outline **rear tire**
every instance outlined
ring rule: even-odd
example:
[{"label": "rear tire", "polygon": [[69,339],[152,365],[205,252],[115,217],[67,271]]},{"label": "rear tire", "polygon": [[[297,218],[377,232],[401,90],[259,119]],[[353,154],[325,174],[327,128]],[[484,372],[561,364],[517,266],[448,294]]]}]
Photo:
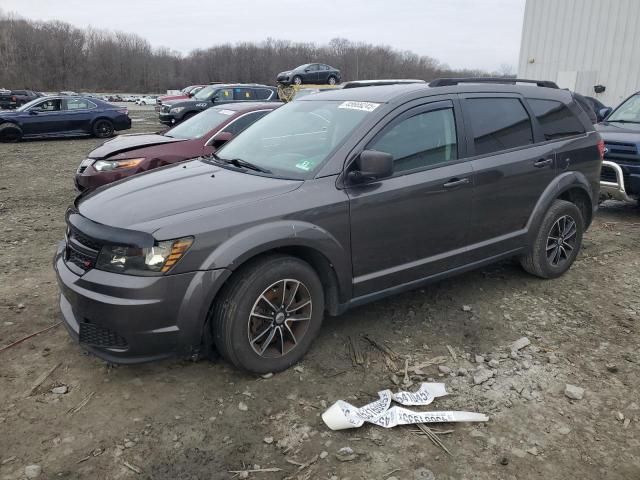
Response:
[{"label": "rear tire", "polygon": [[105,119],[98,119],[94,124],[92,130],[93,135],[98,138],[110,138],[114,133],[114,127],[113,123],[109,120]]},{"label": "rear tire", "polygon": [[318,276],[311,266],[298,258],[284,255],[270,255],[251,262],[236,272],[220,294],[213,309],[210,323],[215,347],[222,356],[235,366],[247,371],[260,374],[285,370],[299,361],[307,351],[321,326],[324,313],[324,294],[322,285]]},{"label": "rear tire", "polygon": [[0,124],[0,142],[8,143],[12,143],[17,142],[22,139],[22,130],[19,126],[9,122],[4,123]]},{"label": "rear tire", "polygon": [[562,200],[555,200],[546,213],[528,253],[520,258],[521,265],[530,274],[547,279],[559,277],[569,269],[577,256],[581,245],[584,228],[584,220],[580,209],[573,203]]}]

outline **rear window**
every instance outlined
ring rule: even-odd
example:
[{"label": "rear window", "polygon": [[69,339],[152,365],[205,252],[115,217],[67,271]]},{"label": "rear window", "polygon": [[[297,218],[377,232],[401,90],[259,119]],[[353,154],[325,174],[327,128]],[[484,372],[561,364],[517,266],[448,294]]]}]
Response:
[{"label": "rear window", "polygon": [[465,101],[465,107],[469,116],[474,137],[475,155],[482,155],[532,144],[533,138],[531,120],[521,101],[515,98],[472,98]]},{"label": "rear window", "polygon": [[542,128],[543,133],[546,140],[551,140],[585,133],[585,129],[580,121],[569,109],[566,105],[561,102],[552,100],[532,99],[527,99],[529,104]]}]

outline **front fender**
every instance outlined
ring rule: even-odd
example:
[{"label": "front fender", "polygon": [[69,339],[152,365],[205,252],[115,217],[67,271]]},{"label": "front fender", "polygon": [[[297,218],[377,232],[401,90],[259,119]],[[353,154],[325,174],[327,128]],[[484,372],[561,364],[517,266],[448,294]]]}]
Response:
[{"label": "front fender", "polygon": [[324,256],[335,272],[340,292],[350,294],[351,276],[351,266],[348,245],[343,245],[328,231],[316,225],[304,221],[283,220],[275,222],[257,225],[242,231],[232,236],[217,247],[206,259],[201,269],[206,270],[224,268],[233,271],[248,260],[263,253],[286,247],[300,247],[312,250]]},{"label": "front fender", "polygon": [[589,181],[583,173],[578,171],[569,171],[561,174],[552,181],[543,192],[539,198],[527,222],[526,228],[527,232],[527,239],[529,246],[535,237],[542,219],[552,203],[566,191],[577,188],[582,190],[589,198],[593,206],[594,195]]}]

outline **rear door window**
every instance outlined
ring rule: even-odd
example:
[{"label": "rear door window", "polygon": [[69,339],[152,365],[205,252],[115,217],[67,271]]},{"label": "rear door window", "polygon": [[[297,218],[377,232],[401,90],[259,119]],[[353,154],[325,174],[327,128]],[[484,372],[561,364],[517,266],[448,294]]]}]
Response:
[{"label": "rear door window", "polygon": [[569,109],[566,105],[561,102],[552,100],[534,99],[527,99],[530,106],[542,128],[543,133],[546,140],[551,140],[585,133],[585,129],[580,121]]},{"label": "rear door window", "polygon": [[255,100],[254,90],[250,88],[237,88],[233,90],[235,95],[234,100],[245,101]]},{"label": "rear door window", "polygon": [[494,97],[492,98],[466,98],[465,103],[465,108],[471,124],[475,149],[475,155],[483,155],[504,150],[525,146],[534,143],[531,120],[525,108],[518,98]]},{"label": "rear door window", "polygon": [[84,99],[68,99],[65,101],[66,105],[66,110],[82,110],[91,109],[96,107],[96,105]]}]

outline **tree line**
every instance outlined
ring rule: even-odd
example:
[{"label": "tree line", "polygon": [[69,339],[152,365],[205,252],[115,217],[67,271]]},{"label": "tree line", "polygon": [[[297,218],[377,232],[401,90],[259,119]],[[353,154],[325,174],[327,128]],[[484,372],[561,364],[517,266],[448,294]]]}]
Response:
[{"label": "tree line", "polygon": [[[337,38],[323,45],[274,39],[270,38],[258,43],[246,42],[219,45],[194,50],[185,56],[166,47],[154,47],[145,39],[135,34],[76,27],[62,21],[35,22],[0,12],[0,88],[46,91],[73,90],[77,91],[159,93],[169,89],[178,89],[187,85],[217,81],[230,82],[250,82],[274,84],[277,73],[304,63],[317,62],[329,64],[340,69],[344,80],[387,78],[417,78],[427,80],[444,76],[487,76],[487,72],[469,70],[455,71],[433,58],[408,51],[400,51],[384,45],[376,45]],[[508,74],[507,66],[498,74]]]}]

